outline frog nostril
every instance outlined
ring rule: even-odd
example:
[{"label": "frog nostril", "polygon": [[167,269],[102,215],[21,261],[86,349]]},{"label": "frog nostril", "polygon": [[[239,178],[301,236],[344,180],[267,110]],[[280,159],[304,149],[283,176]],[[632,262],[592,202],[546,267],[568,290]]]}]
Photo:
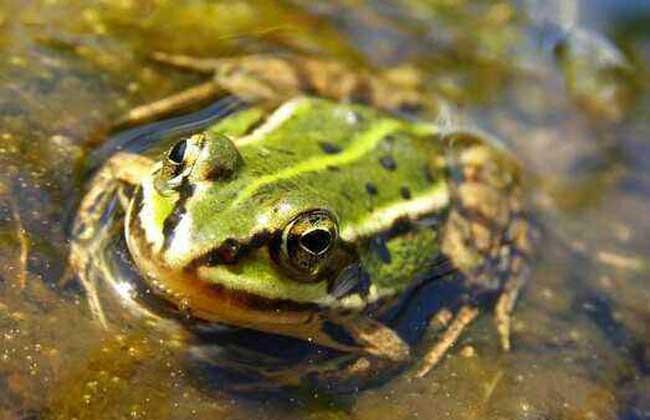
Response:
[{"label": "frog nostril", "polygon": [[332,241],[332,234],[328,230],[322,229],[315,229],[303,234],[300,238],[300,243],[303,248],[309,252],[315,255],[320,255],[328,250]]}]

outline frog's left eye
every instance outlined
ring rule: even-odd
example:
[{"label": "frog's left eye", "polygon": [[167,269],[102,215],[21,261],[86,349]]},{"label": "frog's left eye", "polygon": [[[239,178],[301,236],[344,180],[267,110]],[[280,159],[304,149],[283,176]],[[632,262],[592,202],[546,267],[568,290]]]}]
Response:
[{"label": "frog's left eye", "polygon": [[189,139],[182,139],[175,143],[166,153],[162,161],[161,169],[156,179],[156,186],[159,191],[163,192],[176,187],[180,184],[182,178],[188,168],[192,147],[189,143]]},{"label": "frog's left eye", "polygon": [[181,165],[183,162],[185,157],[185,153],[187,149],[187,140],[183,139],[175,144],[169,151],[167,155],[167,158],[170,163],[174,165]]},{"label": "frog's left eye", "polygon": [[333,216],[325,210],[314,210],[300,215],[288,224],[283,231],[281,241],[281,260],[286,267],[298,277],[307,281],[314,281],[327,265],[329,261],[338,239],[338,226]]},{"label": "frog's left eye", "polygon": [[170,170],[170,175],[177,175],[181,173],[184,164],[186,151],[187,151],[187,140],[183,139],[174,144],[167,153],[165,161],[163,165],[167,166]]}]

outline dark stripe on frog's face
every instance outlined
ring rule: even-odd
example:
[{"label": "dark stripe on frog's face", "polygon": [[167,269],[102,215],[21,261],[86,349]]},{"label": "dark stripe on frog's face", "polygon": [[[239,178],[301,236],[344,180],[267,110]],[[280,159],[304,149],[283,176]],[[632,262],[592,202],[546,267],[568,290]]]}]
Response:
[{"label": "dark stripe on frog's face", "polygon": [[194,187],[185,180],[182,185],[177,189],[179,196],[174,205],[174,209],[168,217],[164,220],[163,227],[164,245],[163,243],[162,251],[164,252],[169,246],[174,237],[174,232],[180,221],[187,211],[186,204],[188,200],[192,195],[194,191]]},{"label": "dark stripe on frog's face", "polygon": [[145,237],[146,233],[141,223],[140,214],[143,207],[143,191],[141,186],[138,186],[133,194],[125,223],[127,224],[128,232],[126,236],[131,252],[137,251],[137,255],[134,255],[134,258],[142,257],[146,259],[154,259],[152,247],[147,244]]},{"label": "dark stripe on frog's face", "polygon": [[249,240],[245,242],[236,240],[231,238],[228,239],[218,246],[207,251],[204,254],[197,257],[188,264],[188,269],[194,269],[197,267],[214,267],[220,265],[235,265],[248,255],[255,250],[266,246],[270,246],[271,241],[279,236],[282,232],[278,231],[272,233],[267,231],[260,231]]}]

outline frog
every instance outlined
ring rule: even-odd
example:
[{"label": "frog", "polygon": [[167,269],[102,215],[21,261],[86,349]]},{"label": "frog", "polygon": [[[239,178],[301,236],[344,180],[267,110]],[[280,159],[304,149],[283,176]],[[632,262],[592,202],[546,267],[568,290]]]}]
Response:
[{"label": "frog", "polygon": [[[370,383],[377,375],[413,367],[413,376],[424,377],[439,363],[481,311],[492,310],[501,347],[510,350],[511,313],[528,277],[532,233],[526,209],[520,165],[499,140],[469,124],[451,123],[449,104],[423,93],[417,77],[396,77],[394,73],[374,73],[318,57],[263,55],[210,59],[156,53],[154,58],[164,64],[212,75],[209,81],[130,112],[125,119],[135,124],[207,98],[218,97],[217,116],[204,126],[176,136],[152,156],[120,147],[97,169],[87,185],[76,214],[71,235],[70,265],[86,293],[91,313],[109,329],[110,321],[103,303],[108,289],[139,316],[163,324],[173,319],[185,330],[226,327],[310,343],[334,352],[338,357],[298,362],[284,370],[270,369],[262,374],[286,385],[304,383],[307,377],[322,382]],[[457,292],[447,299],[442,295],[423,298],[442,300],[434,312],[425,315],[436,337],[416,361],[412,344],[398,331],[399,311],[431,284],[452,286]],[[109,242],[122,239],[139,280],[126,282],[101,263]]]}]

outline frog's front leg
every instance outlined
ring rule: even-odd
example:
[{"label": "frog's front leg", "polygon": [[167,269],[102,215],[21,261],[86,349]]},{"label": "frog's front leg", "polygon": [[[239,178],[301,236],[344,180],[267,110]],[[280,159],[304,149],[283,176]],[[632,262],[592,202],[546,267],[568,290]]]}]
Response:
[{"label": "frog's front leg", "polygon": [[[391,328],[377,321],[366,316],[344,317],[332,316],[331,319],[336,328],[340,328],[341,334],[347,334],[361,352],[383,359],[389,360],[398,363],[404,363],[410,359],[410,346]],[[337,332],[333,331],[331,333],[335,334]]]},{"label": "frog's front leg", "polygon": [[328,347],[340,354],[333,354],[329,352],[315,352],[303,360],[296,362],[288,362],[253,352],[248,349],[238,349],[232,354],[212,345],[201,345],[193,348],[192,356],[198,362],[233,371],[262,380],[249,382],[230,388],[242,392],[257,391],[266,387],[310,385],[308,386],[328,387],[334,384],[361,387],[404,367],[410,360],[410,348],[391,328],[375,320],[363,315],[322,314],[313,320],[319,325],[318,331],[327,334],[327,338],[315,334],[309,336],[309,341]]},{"label": "frog's front leg", "polygon": [[356,346],[356,351],[336,358],[326,363],[307,363],[299,369],[301,378],[310,378],[315,381],[312,385],[327,387],[333,385],[355,388],[363,387],[405,367],[411,360],[410,346],[390,327],[365,315],[345,316],[330,315],[328,322],[332,322],[337,328],[324,328],[334,340],[343,340],[344,344]]},{"label": "frog's front leg", "polygon": [[99,299],[96,283],[99,276],[108,274],[108,270],[104,265],[104,251],[113,236],[119,233],[123,226],[123,214],[128,203],[128,187],[137,184],[142,177],[151,166],[151,160],[142,156],[127,153],[118,153],[103,165],[94,176],[90,183],[90,187],[84,196],[78,208],[72,230],[69,259],[68,275],[64,276],[63,282],[67,282],[69,278],[76,274],[87,296],[91,312],[102,325],[106,326],[106,320]]},{"label": "frog's front leg", "polygon": [[528,274],[528,269],[523,260],[516,263],[514,276],[507,281],[501,294],[498,299],[494,309],[494,318],[498,334],[500,338],[501,348],[505,351],[510,351],[510,337],[512,313],[518,297],[522,289],[525,285]]}]

